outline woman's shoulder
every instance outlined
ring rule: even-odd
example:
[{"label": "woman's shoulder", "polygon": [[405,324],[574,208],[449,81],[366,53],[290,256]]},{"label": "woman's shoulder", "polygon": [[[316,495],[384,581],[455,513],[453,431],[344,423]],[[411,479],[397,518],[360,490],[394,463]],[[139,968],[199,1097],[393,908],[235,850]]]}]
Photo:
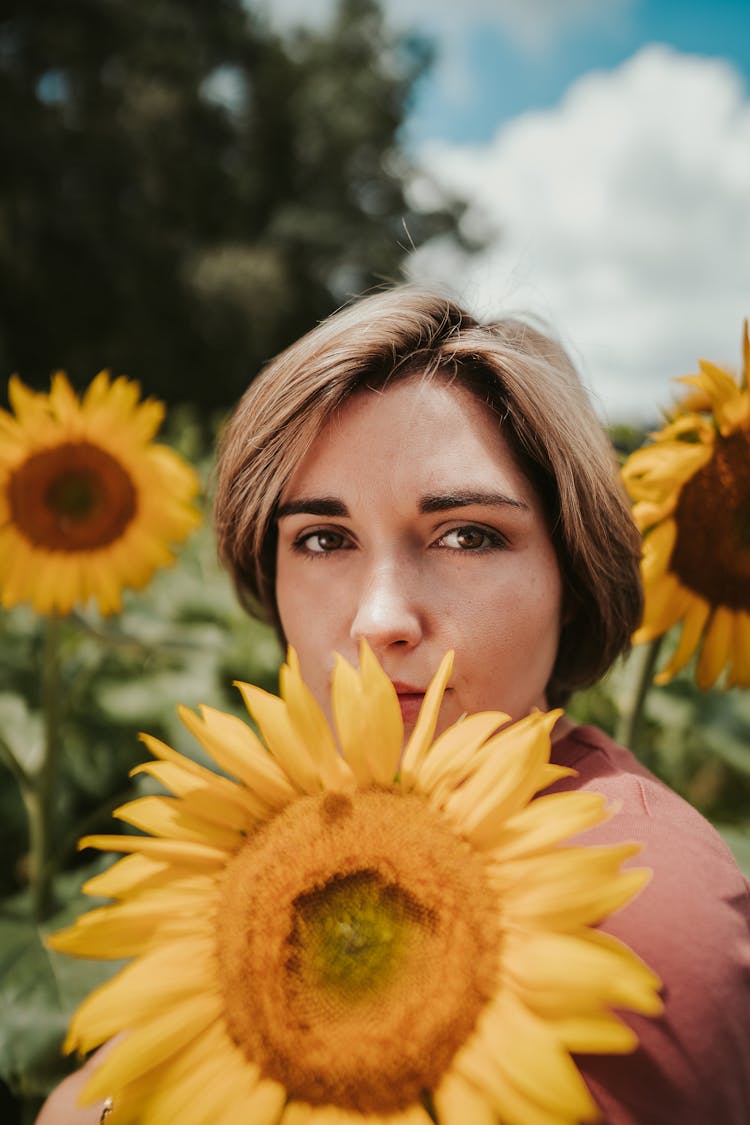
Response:
[{"label": "woman's shoulder", "polygon": [[596,727],[584,725],[573,727],[553,748],[553,760],[574,770],[576,774],[557,783],[548,791],[578,790],[583,789],[602,793],[612,805],[612,818],[597,831],[603,839],[623,840],[623,828],[631,829],[646,851],[659,847],[656,859],[664,847],[671,859],[703,862],[713,873],[724,868],[728,879],[741,891],[749,889],[728,847],[714,827],[691,805],[642,765],[631,751],[620,745]]},{"label": "woman's shoulder", "polygon": [[628,864],[651,868],[652,880],[635,900],[606,920],[602,928],[627,943],[662,978],[665,1013],[659,1020],[627,1018],[639,1035],[641,1048],[631,1059],[588,1059],[583,1067],[612,1125],[702,1124],[710,1120],[735,1125],[750,1119],[750,887],[721,837],[702,815],[644,768],[630,752],[593,727],[577,727],[555,744],[555,760],[576,770],[576,775],[557,782],[553,789],[586,789],[604,793],[614,810],[608,822],[581,835],[576,842],[596,844],[637,841],[642,849]]}]

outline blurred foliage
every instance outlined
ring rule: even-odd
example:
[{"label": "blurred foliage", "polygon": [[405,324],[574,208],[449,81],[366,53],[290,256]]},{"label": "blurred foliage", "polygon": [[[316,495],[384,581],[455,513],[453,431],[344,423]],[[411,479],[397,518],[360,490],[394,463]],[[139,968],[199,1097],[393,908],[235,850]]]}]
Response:
[{"label": "blurred foliage", "polygon": [[405,250],[437,232],[456,231],[457,208],[415,213],[404,195],[411,168],[398,140],[414,85],[431,60],[426,42],[386,31],[377,0],[341,0],[331,27],[278,37],[243,0],[3,0],[0,4],[0,138],[4,158],[0,189],[0,371],[17,371],[31,384],[46,387],[51,367],[66,368],[79,390],[101,366],[138,376],[150,394],[211,409],[231,404],[264,362],[351,296],[385,280],[398,278]]},{"label": "blurred foliage", "polygon": [[647,435],[643,428],[622,422],[608,426],[608,435],[622,463],[633,452],[644,444]]}]

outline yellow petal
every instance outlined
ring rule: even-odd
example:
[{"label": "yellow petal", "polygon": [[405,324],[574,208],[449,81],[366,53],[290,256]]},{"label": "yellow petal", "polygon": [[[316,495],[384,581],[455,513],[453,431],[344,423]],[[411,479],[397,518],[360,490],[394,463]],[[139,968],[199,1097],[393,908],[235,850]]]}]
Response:
[{"label": "yellow petal", "polygon": [[180,799],[187,812],[220,826],[239,832],[245,832],[260,819],[264,819],[268,812],[261,802],[254,800],[248,791],[217,775],[206,771],[211,780],[207,781],[198,777],[191,771],[171,762],[146,762],[131,770],[131,776],[144,773],[156,780]]},{"label": "yellow petal", "polygon": [[[502,1067],[498,1065],[488,1049],[482,1052],[465,1050],[458,1056],[455,1066],[459,1077],[482,1091],[494,1108],[493,1121],[508,1125],[579,1125],[578,1121],[557,1109],[548,1109],[529,1098],[515,1086]],[[471,1118],[457,1121],[456,1125],[462,1125]]]},{"label": "yellow petal", "polygon": [[463,718],[442,733],[432,745],[418,769],[415,784],[416,791],[435,796],[438,807],[452,790],[459,785],[478,768],[480,749],[497,730],[508,722],[510,717],[502,712],[481,712]]},{"label": "yellow petal", "polygon": [[498,822],[518,811],[544,783],[542,771],[549,761],[550,749],[550,732],[562,712],[558,710],[544,714],[536,712],[504,729],[488,743],[488,752],[474,775],[447,800],[446,811],[460,828],[461,833],[478,848],[484,848],[497,832]]},{"label": "yellow petal", "polygon": [[46,944],[57,951],[83,957],[107,960],[117,960],[138,955],[144,951],[158,931],[161,939],[185,937],[201,937],[210,931],[210,920],[200,911],[206,904],[206,896],[180,896],[172,891],[164,895],[144,896],[133,901],[99,908],[82,915],[73,925],[45,938]]},{"label": "yellow petal", "polygon": [[113,814],[116,818],[153,836],[171,840],[189,841],[233,852],[241,846],[244,836],[242,832],[204,819],[189,812],[184,801],[162,796],[146,796],[132,801],[114,810]]},{"label": "yellow petal", "polygon": [[312,1119],[313,1107],[308,1103],[297,1101],[292,1101],[287,1105],[281,1118],[280,1125],[309,1125]]},{"label": "yellow petal", "polygon": [[[250,1122],[254,1125],[276,1125],[280,1122],[288,1093],[283,1086],[268,1079],[261,1079],[251,1093],[243,1094],[239,1080],[235,1088],[224,1086],[227,1098],[227,1103],[222,1110],[220,1117],[221,1125],[246,1125]],[[207,1120],[212,1123],[218,1119],[214,1116]],[[169,1125],[165,1120],[164,1125]]]},{"label": "yellow petal", "polygon": [[542,795],[538,797],[525,808],[503,822],[498,822],[495,833],[488,833],[486,837],[486,847],[495,849],[507,860],[538,854],[568,839],[572,836],[606,820],[610,814],[607,810],[605,798],[597,793],[573,792]]},{"label": "yellow petal", "polygon": [[277,1083],[260,1078],[259,1068],[248,1060],[229,1038],[221,1026],[212,1024],[196,1041],[154,1076],[154,1087],[145,1113],[138,1121],[138,1125],[172,1125],[176,1122],[186,1125],[245,1125],[277,1125],[286,1096],[284,1089]]},{"label": "yellow petal", "polygon": [[305,793],[319,792],[321,788],[318,772],[309,747],[299,735],[292,722],[285,701],[256,686],[244,683],[237,683],[248,711],[260,729],[263,740],[272,755],[296,788]]},{"label": "yellow petal", "polygon": [[690,606],[693,596],[671,571],[647,586],[642,624],[633,637],[633,643],[638,644],[651,641],[664,633],[685,616]]},{"label": "yellow petal", "polygon": [[85,893],[94,896],[117,899],[132,893],[135,888],[163,886],[175,882],[176,872],[173,865],[144,855],[130,855],[116,862],[104,872],[89,879],[83,884],[82,889]]},{"label": "yellow petal", "polygon": [[699,364],[701,371],[700,381],[712,400],[713,412],[722,435],[726,436],[744,422],[747,416],[747,396],[740,389],[732,376],[725,370],[703,359]]},{"label": "yellow petal", "polygon": [[732,664],[728,679],[728,686],[750,686],[750,613],[738,611],[734,614],[732,648]]},{"label": "yellow petal", "polygon": [[8,397],[14,413],[25,426],[38,426],[41,422],[43,417],[49,414],[47,398],[43,395],[33,391],[24,384],[16,374],[10,376],[8,384]]},{"label": "yellow petal", "polygon": [[444,692],[453,668],[453,652],[449,651],[443,658],[439,667],[428,688],[415,726],[404,750],[401,768],[401,785],[406,792],[415,787],[422,760],[428,751],[432,741],[437,723],[439,710]]},{"label": "yellow petal", "polygon": [[208,870],[225,866],[227,859],[226,849],[211,846],[187,840],[165,840],[133,835],[93,835],[84,837],[78,843],[79,850],[91,847],[104,851],[138,853],[180,865],[189,865],[198,869]]},{"label": "yellow petal", "polygon": [[[482,1077],[499,1096],[507,1095],[507,1083],[528,1101],[527,1116],[519,1121],[519,1125],[534,1121],[533,1110],[537,1107],[547,1113],[557,1113],[559,1122],[595,1121],[599,1114],[578,1071],[564,1046],[560,1043],[551,1026],[525,1009],[509,990],[503,990],[482,1016],[478,1028],[477,1043],[467,1044],[456,1061],[456,1070],[479,1086]],[[506,1108],[504,1119],[513,1121]],[[501,1116],[504,1106],[497,1104]]]},{"label": "yellow petal", "polygon": [[368,744],[371,735],[378,736],[368,721],[362,703],[362,689],[361,680],[354,668],[338,654],[336,654],[332,683],[332,704],[338,740],[344,756],[358,783],[364,786],[373,782],[369,759],[375,756]]},{"label": "yellow petal", "polygon": [[676,492],[666,496],[658,502],[651,500],[642,500],[635,503],[632,512],[633,517],[638,527],[642,532],[646,532],[656,524],[672,515],[675,509],[678,498]]},{"label": "yellow petal", "polygon": [[78,398],[64,372],[58,371],[53,374],[51,381],[51,389],[49,399],[50,407],[59,420],[70,428],[71,436],[76,436],[80,431],[81,414]]},{"label": "yellow petal", "polygon": [[66,1053],[74,1049],[86,1053],[125,1029],[156,1017],[170,1006],[181,1002],[199,991],[219,993],[213,966],[214,942],[208,937],[167,941],[146,953],[108,982],[93,991],[77,1010],[71,1022],[65,1046]]},{"label": "yellow petal", "polygon": [[729,658],[733,627],[733,612],[723,606],[716,606],[704,637],[696,669],[696,681],[700,690],[709,690],[714,684]]},{"label": "yellow petal", "polygon": [[570,1052],[601,1054],[630,1054],[638,1048],[638,1036],[623,1022],[609,1015],[575,1015],[556,1020],[554,1025],[556,1033]]},{"label": "yellow petal", "polygon": [[677,535],[677,522],[673,519],[668,519],[653,528],[645,537],[642,570],[644,583],[650,583],[661,577],[668,569]]},{"label": "yellow petal", "polygon": [[635,868],[620,871],[621,863],[641,850],[635,843],[614,846],[590,845],[586,847],[567,847],[547,855],[497,864],[490,869],[490,880],[502,895],[508,913],[517,923],[568,930],[597,922],[632,899],[649,881],[651,873],[647,869]]},{"label": "yellow petal", "polygon": [[651,1015],[657,1014],[663,1009],[657,993],[661,983],[656,976],[621,943],[610,941],[598,942],[596,933],[583,933],[525,932],[507,935],[503,961],[503,968],[524,992],[524,1000],[541,1015],[565,1017],[573,1011],[588,1014],[601,1012],[608,1006],[625,1008]]},{"label": "yellow petal", "polygon": [[363,639],[359,652],[362,706],[366,713],[366,724],[371,733],[366,743],[365,751],[373,780],[380,784],[391,784],[397,771],[403,747],[404,732],[401,712],[397,694],[390,679],[375,658],[367,643]]},{"label": "yellow petal", "polygon": [[704,627],[709,616],[711,607],[707,601],[695,595],[692,599],[686,612],[678,645],[675,652],[669,661],[654,678],[654,683],[658,685],[666,683],[684,667],[690,659],[699,643]]},{"label": "yellow petal", "polygon": [[353,786],[353,775],[345,760],[339,755],[330,727],[320,706],[303,680],[296,652],[290,647],[287,663],[280,669],[280,682],[288,716],[299,740],[306,748],[316,767],[319,781],[325,789],[339,790]]},{"label": "yellow petal", "polygon": [[106,1098],[112,1090],[141,1076],[189,1044],[220,1016],[221,1006],[219,998],[211,994],[197,993],[188,1000],[173,1005],[142,1027],[131,1031],[116,1045],[87,1083],[83,1095],[90,1103]]},{"label": "yellow petal", "polygon": [[453,1071],[448,1071],[434,1094],[434,1103],[440,1125],[497,1125],[497,1116],[491,1103],[478,1088]]},{"label": "yellow petal", "polygon": [[[281,808],[295,796],[295,790],[289,778],[275,761],[248,725],[239,718],[206,706],[201,706],[201,718],[182,705],[177,709],[181,720],[196,738],[219,767],[236,777],[253,793],[273,809]],[[146,744],[152,748],[152,740],[148,739]],[[162,753],[152,749],[152,753]]]}]

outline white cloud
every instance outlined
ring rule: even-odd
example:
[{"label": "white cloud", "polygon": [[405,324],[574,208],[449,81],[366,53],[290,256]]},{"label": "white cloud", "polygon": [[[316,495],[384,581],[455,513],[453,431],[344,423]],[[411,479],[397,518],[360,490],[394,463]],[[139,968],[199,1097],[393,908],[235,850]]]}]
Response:
[{"label": "white cloud", "polygon": [[[472,63],[470,44],[472,33],[484,30],[495,31],[523,53],[538,54],[550,49],[565,35],[586,28],[599,27],[614,28],[638,4],[637,0],[531,0],[425,0],[381,0],[381,6],[389,26],[399,32],[414,32],[424,36],[436,46],[436,61],[430,78],[446,100],[469,105],[476,92],[476,77]],[[329,24],[337,6],[337,0],[252,0],[249,7],[264,14],[272,26],[282,30],[295,26],[325,27]]]},{"label": "white cloud", "polygon": [[[565,32],[585,25],[612,24],[619,14],[634,7],[637,0],[609,0],[605,5],[599,0],[465,0],[458,6],[454,0],[381,0],[381,6],[388,20],[394,27],[411,29],[437,35],[441,39],[462,34],[468,28],[478,24],[496,29],[518,47],[528,50],[540,50]],[[328,23],[337,5],[337,0],[254,0],[250,7],[265,14],[273,25],[282,28],[299,24],[321,26]]]},{"label": "white cloud", "polygon": [[459,35],[472,25],[495,29],[519,49],[530,52],[544,50],[563,35],[585,26],[612,26],[621,15],[635,6],[636,0],[609,0],[608,4],[597,0],[464,0],[460,5],[451,0],[385,0],[383,7],[395,24],[412,26],[430,33],[433,28],[449,47],[449,36]]},{"label": "white cloud", "polygon": [[[545,315],[567,339],[605,416],[655,419],[658,405],[668,403],[674,390],[670,378],[695,370],[699,356],[738,366],[742,317],[750,314],[750,105],[738,74],[725,62],[683,55],[656,45],[645,48],[615,71],[590,73],[576,82],[553,110],[525,114],[509,122],[485,147],[432,144],[422,151],[423,166],[448,188],[472,201],[469,222],[491,224],[495,231],[490,247],[472,262],[438,244],[421,248],[411,260],[412,276],[456,289],[473,308],[485,314],[520,306]],[[415,183],[415,198],[425,188]]]}]

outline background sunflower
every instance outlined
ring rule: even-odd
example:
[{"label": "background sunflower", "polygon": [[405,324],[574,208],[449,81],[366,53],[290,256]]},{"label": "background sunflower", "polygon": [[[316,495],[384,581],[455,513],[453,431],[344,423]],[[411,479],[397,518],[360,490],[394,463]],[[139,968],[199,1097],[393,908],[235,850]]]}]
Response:
[{"label": "background sunflower", "polygon": [[12,413],[0,410],[0,599],[5,608],[27,601],[41,614],[64,614],[94,598],[103,615],[121,611],[123,587],[143,588],[157,568],[174,561],[170,546],[184,539],[201,519],[193,503],[199,488],[197,473],[174,451],[151,441],[163,420],[164,406],[155,400],[139,401],[139,384],[121,377],[111,381],[108,372],[99,373],[79,400],[62,372],[53,375],[50,394],[32,392],[14,375],[8,384]]},{"label": "background sunflower", "polygon": [[632,454],[623,467],[624,482],[634,502],[634,516],[645,537],[642,567],[646,598],[643,622],[633,639],[637,643],[656,640],[679,622],[682,627],[676,650],[656,678],[657,683],[667,682],[698,652],[696,679],[700,688],[709,689],[727,668],[726,686],[750,685],[750,394],[748,387],[750,346],[746,321],[743,336],[743,373],[738,382],[730,372],[701,360],[699,374],[681,380],[691,388],[666,426],[653,435],[652,444]]}]

